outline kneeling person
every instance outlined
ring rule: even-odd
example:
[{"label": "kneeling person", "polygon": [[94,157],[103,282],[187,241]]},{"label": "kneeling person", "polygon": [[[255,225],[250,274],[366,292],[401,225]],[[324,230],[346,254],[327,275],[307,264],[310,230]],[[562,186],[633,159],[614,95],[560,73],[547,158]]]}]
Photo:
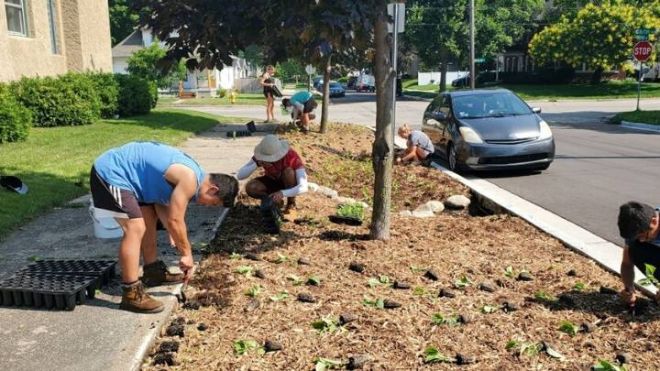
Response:
[{"label": "kneeling person", "polygon": [[416,130],[412,130],[408,124],[404,124],[398,131],[399,136],[407,140],[407,147],[402,156],[397,158],[397,163],[420,162],[424,162],[430,155],[434,153],[434,147],[429,137],[421,131]]},{"label": "kneeling person", "polygon": [[[625,239],[621,269],[621,278],[624,285],[624,289],[621,294],[624,301],[630,306],[634,306],[636,299],[634,281],[634,268],[636,267],[645,273],[647,264],[655,267],[655,278],[660,280],[660,209],[655,209],[649,205],[632,201],[621,206],[618,218],[618,225],[621,237]],[[654,299],[660,304],[660,290]]]},{"label": "kneeling person", "polygon": [[[308,187],[307,176],[303,161],[297,153],[289,146],[288,142],[281,140],[276,135],[268,135],[254,148],[254,157],[237,172],[237,179],[242,180],[248,178],[258,167],[263,168],[264,175],[251,180],[246,185],[247,195],[262,200],[262,210],[268,211],[271,204],[282,205],[286,196],[287,203],[283,213],[284,219],[290,221],[296,219],[296,196],[307,191]],[[268,221],[269,232],[276,233],[278,229]]]},{"label": "kneeling person", "polygon": [[[94,207],[94,213],[97,218],[113,217],[123,229],[119,252],[123,293],[120,309],[138,312],[161,312],[164,304],[144,292],[143,284],[150,286],[180,282],[188,282],[192,278],[194,264],[191,245],[188,239],[185,216],[189,201],[194,200],[201,205],[231,207],[238,192],[238,182],[233,177],[222,174],[208,174],[189,156],[175,148],[157,142],[132,142],[104,153],[95,161],[90,173],[90,185]],[[159,219],[163,221],[170,236],[181,255],[179,266],[184,274],[174,275],[168,272],[165,263],[158,259],[157,244],[157,223]],[[142,281],[138,279],[141,254],[144,262]]]},{"label": "kneeling person", "polygon": [[300,118],[300,128],[305,132],[309,131],[310,122],[315,118],[314,114],[312,113],[318,104],[314,99],[312,93],[305,91],[298,91],[289,98],[283,98],[282,103],[285,108],[292,108],[292,117],[295,123]]}]

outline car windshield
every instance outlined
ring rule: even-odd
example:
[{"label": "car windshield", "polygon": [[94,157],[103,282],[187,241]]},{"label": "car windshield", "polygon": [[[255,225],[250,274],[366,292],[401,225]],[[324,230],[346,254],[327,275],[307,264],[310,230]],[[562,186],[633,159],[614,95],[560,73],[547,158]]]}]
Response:
[{"label": "car windshield", "polygon": [[514,116],[532,114],[531,109],[521,100],[516,96],[509,92],[491,92],[493,93],[453,96],[453,110],[456,118],[463,119]]},{"label": "car windshield", "polygon": [[335,82],[332,82],[329,84],[330,88],[341,88],[341,85],[340,84]]}]

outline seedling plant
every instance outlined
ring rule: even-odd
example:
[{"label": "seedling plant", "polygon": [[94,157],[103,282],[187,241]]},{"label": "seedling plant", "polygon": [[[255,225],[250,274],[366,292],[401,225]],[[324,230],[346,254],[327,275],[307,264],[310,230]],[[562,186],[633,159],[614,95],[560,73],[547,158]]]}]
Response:
[{"label": "seedling plant", "polygon": [[263,348],[254,340],[248,339],[241,339],[233,341],[233,347],[235,355],[241,356],[247,353],[252,350],[257,350],[257,354],[264,354],[265,352]]},{"label": "seedling plant", "polygon": [[569,321],[562,321],[560,324],[559,330],[571,336],[572,337],[576,335],[579,331],[580,327]]},{"label": "seedling plant", "polygon": [[433,347],[434,346],[430,346],[425,349],[424,353],[425,359],[425,363],[429,363],[450,362],[454,362],[454,359],[451,358],[440,353],[437,348]]},{"label": "seedling plant", "polygon": [[337,211],[338,216],[346,218],[350,218],[362,221],[364,217],[364,208],[362,204],[356,203],[352,203],[348,204],[342,204],[338,206]]},{"label": "seedling plant", "polygon": [[434,325],[438,325],[457,326],[460,324],[460,319],[458,315],[446,316],[444,316],[440,313],[437,313],[433,314],[431,319]]},{"label": "seedling plant", "polygon": [[655,275],[656,267],[650,264],[645,264],[645,278],[641,279],[638,283],[645,286],[650,285],[652,285],[658,287],[660,286],[660,282],[655,278]]}]

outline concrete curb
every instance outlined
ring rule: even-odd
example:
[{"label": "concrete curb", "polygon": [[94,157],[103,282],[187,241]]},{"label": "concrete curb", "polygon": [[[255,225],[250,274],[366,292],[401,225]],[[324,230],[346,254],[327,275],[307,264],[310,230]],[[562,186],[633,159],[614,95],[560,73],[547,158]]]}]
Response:
[{"label": "concrete curb", "polygon": [[654,132],[659,132],[660,134],[660,125],[654,125],[650,124],[638,123],[626,121],[621,121],[621,122],[620,126],[626,128],[636,130]]},{"label": "concrete curb", "polygon": [[[147,333],[140,343],[132,360],[129,369],[132,371],[139,371],[142,367],[143,362],[151,348],[160,334],[163,327],[167,322],[167,320],[171,315],[176,307],[177,302],[175,296],[180,293],[182,284],[175,285],[171,292],[173,302],[172,305],[168,305],[164,311],[160,313],[157,323]],[[211,235],[215,236],[219,228],[222,224],[230,209],[223,207],[218,218],[211,230]]]},{"label": "concrete curb", "polygon": [[[573,250],[593,260],[607,270],[619,276],[622,254],[622,248],[551,212],[542,208],[487,181],[479,178],[465,178],[434,162],[432,166],[468,187],[479,196],[490,202],[495,204],[512,214],[521,218],[557,239]],[[649,296],[654,295],[657,289],[653,287],[644,287],[636,284],[639,290]],[[636,269],[635,282],[644,277],[642,273]]]}]

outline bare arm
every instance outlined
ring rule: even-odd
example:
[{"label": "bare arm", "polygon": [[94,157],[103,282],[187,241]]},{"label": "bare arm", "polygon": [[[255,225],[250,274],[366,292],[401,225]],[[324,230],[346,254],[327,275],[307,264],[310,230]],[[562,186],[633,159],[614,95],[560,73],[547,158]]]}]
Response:
[{"label": "bare arm", "polygon": [[270,78],[270,76],[268,73],[264,73],[261,77],[259,81],[260,85],[264,87],[271,87],[275,85],[271,83],[267,83],[264,81]]},{"label": "bare arm", "polygon": [[403,162],[410,161],[414,159],[416,155],[417,150],[417,146],[415,145],[411,146],[413,147],[408,147],[409,153],[400,160]]},{"label": "bare arm", "polygon": [[621,267],[621,277],[624,287],[627,291],[634,292],[635,289],[634,284],[634,270],[635,266],[630,257],[629,247],[625,245],[623,252],[623,257]]},{"label": "bare arm", "polygon": [[197,189],[197,180],[193,171],[189,168],[180,164],[173,164],[166,172],[165,177],[169,182],[175,185],[171,197],[167,215],[167,228],[182,256],[188,257],[192,257],[192,247],[188,239],[185,219],[185,215],[189,201],[195,194]]}]

